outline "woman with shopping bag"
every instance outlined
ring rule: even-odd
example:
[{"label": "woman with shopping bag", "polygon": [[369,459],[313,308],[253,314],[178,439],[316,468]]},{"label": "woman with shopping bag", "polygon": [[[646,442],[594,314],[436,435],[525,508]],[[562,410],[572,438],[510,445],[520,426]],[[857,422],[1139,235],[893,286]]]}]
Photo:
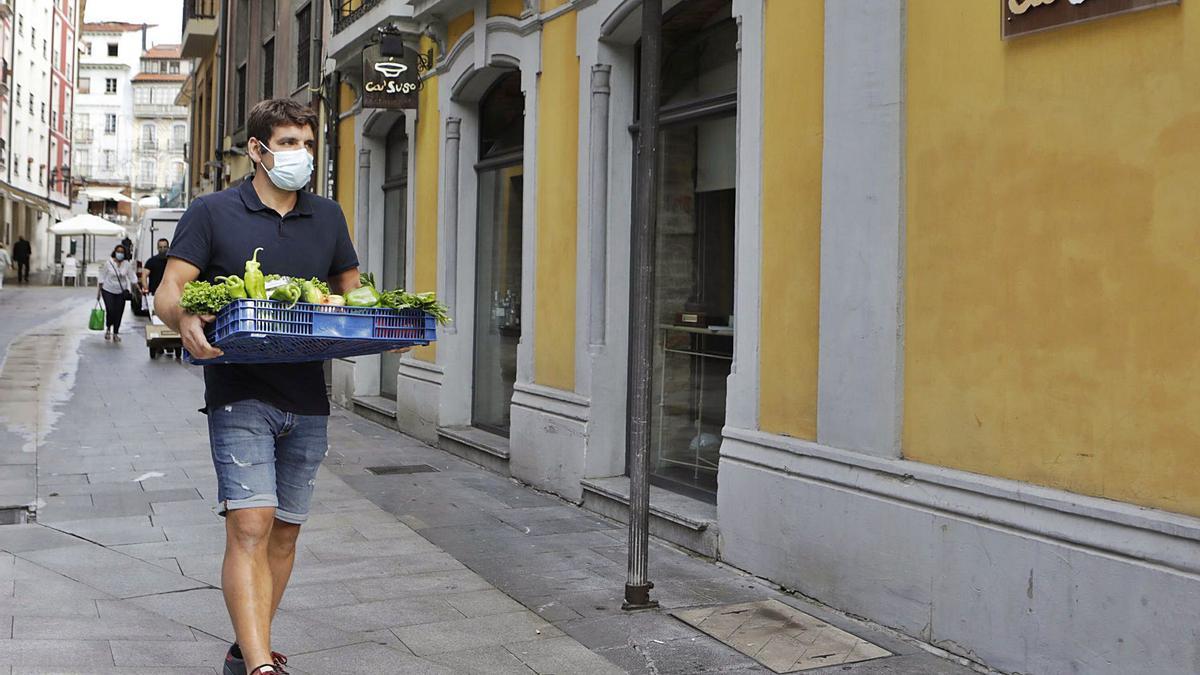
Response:
[{"label": "woman with shopping bag", "polygon": [[110,260],[100,266],[97,299],[103,299],[106,310],[106,318],[105,339],[120,343],[121,339],[119,333],[126,303],[137,295],[139,303],[141,294],[133,262],[128,259],[128,252],[123,244],[115,247]]}]

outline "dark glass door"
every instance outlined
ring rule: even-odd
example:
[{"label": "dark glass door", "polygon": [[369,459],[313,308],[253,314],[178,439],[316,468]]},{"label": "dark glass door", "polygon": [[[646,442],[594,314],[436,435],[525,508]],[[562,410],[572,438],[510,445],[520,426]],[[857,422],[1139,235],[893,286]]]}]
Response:
[{"label": "dark glass door", "polygon": [[513,72],[501,77],[484,98],[480,106],[481,130],[480,160],[476,166],[478,178],[473,396],[472,418],[474,426],[507,436],[511,424],[510,410],[517,369],[517,349],[521,334],[521,288],[523,244],[523,152],[524,102],[519,73]]},{"label": "dark glass door", "polygon": [[[408,146],[404,119],[399,119],[394,125],[387,138],[384,192],[384,214],[383,261],[382,278],[376,280],[388,290],[405,286],[406,256],[407,189]],[[397,381],[401,355],[386,352],[381,355],[380,390],[381,396],[395,400],[397,394]]]}]

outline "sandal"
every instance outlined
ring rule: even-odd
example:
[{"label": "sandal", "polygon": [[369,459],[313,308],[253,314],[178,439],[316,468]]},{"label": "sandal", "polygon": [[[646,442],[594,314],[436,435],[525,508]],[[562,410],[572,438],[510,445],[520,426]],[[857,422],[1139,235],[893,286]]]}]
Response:
[{"label": "sandal", "polygon": [[250,675],[278,675],[279,671],[276,670],[274,665],[268,664],[260,665],[248,674]]}]

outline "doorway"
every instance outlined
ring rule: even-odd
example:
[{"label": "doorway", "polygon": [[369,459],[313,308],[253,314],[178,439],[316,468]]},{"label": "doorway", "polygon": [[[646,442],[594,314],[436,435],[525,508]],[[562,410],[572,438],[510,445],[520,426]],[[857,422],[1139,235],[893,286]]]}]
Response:
[{"label": "doorway", "polygon": [[522,279],[524,96],[520,89],[520,72],[510,71],[501,76],[481,100],[479,160],[475,167],[478,177],[478,209],[476,251],[475,315],[472,420],[473,426],[508,437],[511,424],[510,410],[517,369],[517,348],[521,337]]},{"label": "doorway", "polygon": [[[393,125],[386,138],[385,163],[385,179],[382,187],[384,194],[384,222],[382,279],[376,280],[382,284],[381,288],[392,289],[404,287],[406,276],[407,197],[408,175],[408,141],[404,118],[400,118]],[[380,391],[381,397],[396,400],[398,375],[401,358],[400,354],[386,352],[381,355]]]}]

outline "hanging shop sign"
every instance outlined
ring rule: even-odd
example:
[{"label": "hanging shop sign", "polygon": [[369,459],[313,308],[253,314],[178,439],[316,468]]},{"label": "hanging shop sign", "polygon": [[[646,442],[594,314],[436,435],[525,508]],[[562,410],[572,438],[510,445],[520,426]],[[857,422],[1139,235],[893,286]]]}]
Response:
[{"label": "hanging shop sign", "polygon": [[1178,5],[1181,0],[1000,0],[1002,7],[1002,38],[1006,39],[1131,12],[1169,5]]},{"label": "hanging shop sign", "polygon": [[368,45],[363,52],[363,108],[403,109],[416,109],[421,81],[419,73],[419,57],[418,52],[388,40],[381,44]]}]

